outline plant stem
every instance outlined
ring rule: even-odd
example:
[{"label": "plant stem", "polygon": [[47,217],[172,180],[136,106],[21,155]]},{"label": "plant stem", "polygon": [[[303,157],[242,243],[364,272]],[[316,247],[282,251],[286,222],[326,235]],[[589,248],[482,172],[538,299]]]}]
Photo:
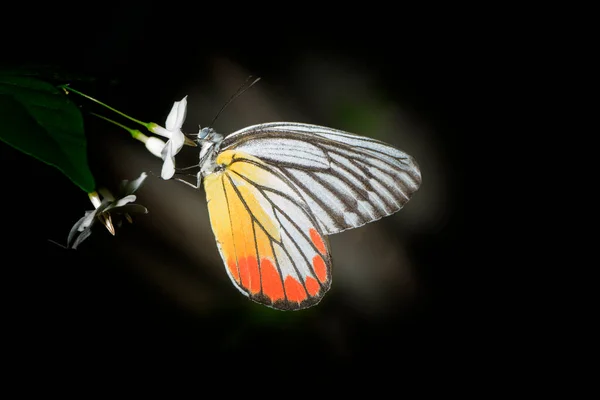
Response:
[{"label": "plant stem", "polygon": [[136,138],[143,133],[136,129],[132,129],[124,125],[113,120],[93,112],[90,112],[90,114],[102,119],[103,119],[124,129],[129,132],[129,134],[134,138]]},{"label": "plant stem", "polygon": [[[66,91],[70,91],[97,103],[122,116],[149,129],[150,124],[140,121],[121,112],[109,106],[104,103],[74,89],[69,86],[64,85],[60,87]],[[116,122],[110,121],[116,124]],[[117,124],[121,126],[123,125]]]}]

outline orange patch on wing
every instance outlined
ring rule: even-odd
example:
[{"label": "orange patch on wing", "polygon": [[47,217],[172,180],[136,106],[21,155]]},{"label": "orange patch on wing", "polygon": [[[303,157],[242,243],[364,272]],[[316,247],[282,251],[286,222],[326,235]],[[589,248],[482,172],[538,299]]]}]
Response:
[{"label": "orange patch on wing", "polygon": [[236,262],[235,261],[235,260],[230,259],[227,261],[227,265],[231,275],[238,284],[240,283],[240,278]]},{"label": "orange patch on wing", "polygon": [[325,282],[327,279],[327,271],[325,263],[323,259],[323,258],[318,255],[315,255],[312,260],[313,266],[318,279],[322,282]]},{"label": "orange patch on wing", "polygon": [[248,289],[251,293],[255,294],[260,291],[260,278],[257,260],[255,257],[245,257],[238,260],[239,269],[241,278],[241,282],[242,286]]},{"label": "orange patch on wing", "polygon": [[321,253],[325,255],[326,253],[326,248],[323,241],[321,237],[318,233],[314,228],[310,228],[309,232],[311,239],[313,243]]},{"label": "orange patch on wing", "polygon": [[261,259],[261,274],[262,278],[263,294],[270,298],[273,302],[277,300],[284,299],[284,293],[282,283],[279,275],[276,269],[273,265],[270,260],[266,259]]},{"label": "orange patch on wing", "polygon": [[293,301],[300,302],[306,299],[307,297],[306,293],[303,286],[295,278],[288,276],[285,280],[284,284],[287,297],[288,300]]},{"label": "orange patch on wing", "polygon": [[320,288],[318,281],[311,277],[307,277],[305,282],[308,293],[312,296],[314,296],[319,292]]}]

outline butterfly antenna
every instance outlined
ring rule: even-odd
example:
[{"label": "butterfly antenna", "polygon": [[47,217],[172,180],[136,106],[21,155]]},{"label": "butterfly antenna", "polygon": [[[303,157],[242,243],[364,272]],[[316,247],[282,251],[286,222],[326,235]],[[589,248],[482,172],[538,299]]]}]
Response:
[{"label": "butterfly antenna", "polygon": [[238,89],[222,107],[219,111],[215,116],[212,121],[208,127],[212,127],[214,123],[215,123],[217,119],[227,106],[258,82],[261,78],[259,77],[255,79],[249,84],[248,83],[254,76],[249,76],[245,81]]}]

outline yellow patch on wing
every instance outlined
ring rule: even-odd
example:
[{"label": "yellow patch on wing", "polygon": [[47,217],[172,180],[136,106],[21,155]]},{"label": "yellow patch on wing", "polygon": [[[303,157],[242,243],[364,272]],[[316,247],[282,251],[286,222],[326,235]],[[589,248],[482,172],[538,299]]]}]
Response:
[{"label": "yellow patch on wing", "polygon": [[[231,224],[231,228],[233,235],[233,242],[242,286],[250,291],[254,295],[260,291],[260,278],[256,250],[256,246],[253,233],[253,222],[250,214],[235,191],[231,182],[226,175],[223,178],[223,184],[228,204]],[[232,261],[234,256],[230,256]]]},{"label": "yellow patch on wing", "polygon": [[[331,280],[331,259],[320,228],[301,197],[297,193],[290,182],[258,159],[238,151],[228,150],[217,156],[217,161],[223,168],[204,178],[204,187],[206,192],[211,223],[228,274],[240,291],[255,301],[275,308],[290,310],[304,308],[317,303],[329,288]],[[282,213],[290,213],[282,226]]]},{"label": "yellow patch on wing", "polygon": [[232,228],[229,209],[224,187],[222,182],[225,175],[219,174],[211,174],[204,178],[204,186],[206,193],[208,207],[211,224],[221,254],[224,262],[227,267],[229,275],[239,284],[240,280],[239,271],[235,254]]},{"label": "yellow patch on wing", "polygon": [[271,205],[264,196],[256,187],[234,174],[227,174],[233,181],[247,208],[263,229],[274,239],[278,241],[280,240],[280,236],[279,227],[276,223],[276,219],[273,213],[272,207]]},{"label": "yellow patch on wing", "polygon": [[241,152],[233,150],[228,150],[219,154],[215,160],[217,165],[222,165],[227,166],[233,163],[236,157],[256,162],[256,163],[263,164],[263,162],[259,159],[246,153]]}]

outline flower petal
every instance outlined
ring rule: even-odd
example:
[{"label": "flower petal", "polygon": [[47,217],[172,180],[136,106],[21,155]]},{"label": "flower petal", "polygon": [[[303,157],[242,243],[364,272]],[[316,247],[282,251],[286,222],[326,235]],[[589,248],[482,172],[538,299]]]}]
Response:
[{"label": "flower petal", "polygon": [[161,172],[161,177],[166,180],[170,179],[174,176],[175,170],[175,162],[174,158],[172,154],[172,148],[170,140],[165,147],[162,154],[163,160],[164,160]]},{"label": "flower petal", "polygon": [[182,130],[179,130],[174,132],[170,140],[172,148],[171,150],[172,154],[172,156],[174,156],[179,153],[183,146],[185,139],[185,137],[181,131]]},{"label": "flower petal", "polygon": [[92,232],[91,228],[88,228],[79,234],[75,240],[71,245],[67,244],[67,248],[68,247],[75,249],[86,239],[90,236]]},{"label": "flower petal", "polygon": [[124,206],[124,205],[135,201],[136,200],[136,196],[132,194],[130,194],[120,199],[114,203],[109,206],[106,210],[113,209],[115,208]]},{"label": "flower petal", "polygon": [[[102,187],[98,189],[98,192],[102,195],[103,199],[103,202],[111,202],[115,201],[115,198],[109,190],[103,187]],[[98,205],[94,204],[97,209],[100,205]]]},{"label": "flower petal", "polygon": [[175,171],[175,166],[174,159],[172,158],[168,158],[164,161],[163,166],[161,172],[161,177],[165,180],[171,179],[174,175]]},{"label": "flower petal", "polygon": [[111,210],[112,213],[125,214],[147,214],[149,210],[145,207],[139,204],[126,204],[126,205]]},{"label": "flower petal", "polygon": [[[84,231],[86,227],[79,229],[85,223],[89,227],[94,220],[95,215],[95,211],[86,211],[85,215],[76,222],[72,227],[68,235],[67,242],[67,247],[73,247],[71,244],[75,238],[78,232]],[[93,214],[91,218],[89,218],[90,214]]]},{"label": "flower petal", "polygon": [[147,173],[143,171],[138,178],[133,181],[128,181],[126,180],[122,181],[119,193],[121,198],[122,197],[135,193],[141,186],[147,177]]},{"label": "flower petal", "polygon": [[81,232],[82,231],[86,229],[91,227],[95,221],[95,219],[99,209],[97,209],[93,211],[86,211],[86,213],[84,217],[78,221],[79,226],[77,227],[77,231]]},{"label": "flower petal", "polygon": [[165,127],[168,131],[172,131],[174,128],[176,123],[178,112],[178,110],[180,102],[176,101],[173,105],[172,108],[167,117]]},{"label": "flower petal", "polygon": [[151,132],[164,137],[169,138],[172,136],[172,131],[168,130],[157,124],[150,124],[152,125],[148,128]]},{"label": "flower petal", "polygon": [[167,118],[165,126],[167,130],[172,131],[176,130],[181,128],[186,117],[187,107],[187,95],[180,101],[174,102],[173,106]]},{"label": "flower petal", "polygon": [[180,131],[186,118],[187,112],[187,95],[179,102],[177,118],[174,128]]}]

